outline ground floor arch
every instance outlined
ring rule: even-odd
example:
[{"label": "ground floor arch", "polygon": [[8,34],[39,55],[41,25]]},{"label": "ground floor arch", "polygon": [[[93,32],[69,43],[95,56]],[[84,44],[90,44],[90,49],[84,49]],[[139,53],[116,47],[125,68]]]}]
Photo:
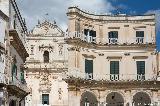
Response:
[{"label": "ground floor arch", "polygon": [[9,103],[9,106],[16,106],[16,101],[15,100],[11,100]]},{"label": "ground floor arch", "polygon": [[80,106],[98,106],[98,102],[96,96],[92,93],[87,91],[85,92],[81,95]]},{"label": "ground floor arch", "polygon": [[133,102],[134,106],[151,106],[148,104],[151,104],[151,100],[149,95],[147,93],[143,92],[140,92],[136,93],[133,97]]},{"label": "ground floor arch", "polygon": [[124,99],[122,95],[117,92],[112,92],[108,94],[106,98],[106,106],[124,106]]}]

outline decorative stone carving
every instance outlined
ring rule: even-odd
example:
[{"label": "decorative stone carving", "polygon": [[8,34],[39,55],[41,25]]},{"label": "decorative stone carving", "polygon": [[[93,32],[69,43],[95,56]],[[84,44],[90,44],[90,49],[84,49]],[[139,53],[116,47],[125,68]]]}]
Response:
[{"label": "decorative stone carving", "polygon": [[62,94],[63,92],[61,88],[59,88],[58,91],[59,96],[58,100],[62,100]]},{"label": "decorative stone carving", "polygon": [[40,85],[39,91],[44,92],[50,92],[51,90],[51,83],[49,79],[50,74],[46,72],[42,72],[41,74],[40,72],[40,77],[41,75],[40,80],[39,86]]},{"label": "decorative stone carving", "polygon": [[67,47],[68,51],[72,51],[77,50],[75,51],[80,51],[81,48],[79,47],[68,47],[68,49]]},{"label": "decorative stone carving", "polygon": [[50,52],[53,52],[54,48],[55,47],[50,45],[50,44],[47,46],[43,44],[39,46],[39,51],[45,51],[46,50]]},{"label": "decorative stone carving", "polygon": [[60,44],[58,45],[59,49],[59,55],[63,55],[63,44]]}]

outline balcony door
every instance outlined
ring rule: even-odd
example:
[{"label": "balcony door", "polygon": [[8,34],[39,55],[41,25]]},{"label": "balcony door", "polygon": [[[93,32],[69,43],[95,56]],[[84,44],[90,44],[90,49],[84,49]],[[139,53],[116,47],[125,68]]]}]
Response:
[{"label": "balcony door", "polygon": [[110,31],[109,33],[108,31],[108,35],[109,43],[112,44],[116,44],[118,41],[118,31]]},{"label": "balcony door", "polygon": [[85,72],[87,76],[86,75],[87,79],[92,79],[93,77],[93,60],[91,60],[85,59]]},{"label": "balcony door", "polygon": [[137,66],[137,80],[145,80],[145,61],[138,61],[136,62]]},{"label": "balcony door", "polygon": [[136,31],[136,43],[141,44],[144,42],[144,31]]},{"label": "balcony door", "polygon": [[89,42],[94,42],[95,44],[96,40],[96,31],[88,29],[84,29],[84,35],[85,35],[87,39],[85,39]]},{"label": "balcony door", "polygon": [[110,61],[110,80],[119,80],[119,61]]}]

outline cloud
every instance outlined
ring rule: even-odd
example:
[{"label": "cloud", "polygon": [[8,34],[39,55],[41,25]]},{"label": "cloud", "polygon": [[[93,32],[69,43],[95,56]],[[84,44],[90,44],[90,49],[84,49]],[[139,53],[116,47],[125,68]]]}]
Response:
[{"label": "cloud", "polygon": [[160,33],[160,9],[158,10],[150,10],[145,13],[146,14],[155,14],[156,16],[156,31]]},{"label": "cloud", "polygon": [[[51,21],[55,20],[60,27],[65,31],[65,30],[67,27],[67,18],[66,13],[69,6],[73,6],[74,5],[79,6],[79,8],[82,8],[88,11],[92,11],[100,13],[109,12],[114,9],[114,8],[109,1],[105,0],[17,0],[17,3],[21,12],[22,15],[26,20],[29,31],[31,29],[37,24],[38,20],[41,20],[48,19]],[[44,14],[48,13],[49,15],[47,16]]]}]

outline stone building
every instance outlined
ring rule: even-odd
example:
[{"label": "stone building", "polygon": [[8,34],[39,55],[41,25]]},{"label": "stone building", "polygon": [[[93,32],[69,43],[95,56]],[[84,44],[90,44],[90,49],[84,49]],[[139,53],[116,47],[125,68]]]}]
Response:
[{"label": "stone building", "polygon": [[67,75],[64,79],[68,84],[69,103],[68,106],[145,106],[149,106],[149,104],[156,104],[156,106],[160,105],[160,90],[159,73],[158,56],[156,50],[156,44],[155,37],[156,39],[155,26],[155,15],[129,16],[125,14],[109,15],[99,15],[80,10],[78,7],[69,7],[67,14],[68,18],[68,33],[65,38],[68,45],[68,70]]},{"label": "stone building", "polygon": [[3,106],[24,106],[25,104],[25,97],[29,92],[29,90],[26,85],[24,75],[24,64],[25,60],[28,55],[26,50],[25,47],[25,37],[27,32],[27,28],[26,28],[24,19],[22,19],[20,12],[16,3],[15,0],[1,0],[0,5],[0,52],[0,105]]},{"label": "stone building", "polygon": [[67,71],[68,60],[67,51],[67,45],[64,41],[64,32],[57,26],[56,22],[51,22],[47,20],[41,22],[39,21],[32,31],[30,31],[27,37],[27,50],[29,54],[29,56],[26,61],[26,78],[27,86],[31,89],[31,93],[27,96],[26,101],[26,106],[40,106],[44,105],[55,106],[68,106],[68,95],[67,84],[66,82],[62,80],[62,73]]}]

